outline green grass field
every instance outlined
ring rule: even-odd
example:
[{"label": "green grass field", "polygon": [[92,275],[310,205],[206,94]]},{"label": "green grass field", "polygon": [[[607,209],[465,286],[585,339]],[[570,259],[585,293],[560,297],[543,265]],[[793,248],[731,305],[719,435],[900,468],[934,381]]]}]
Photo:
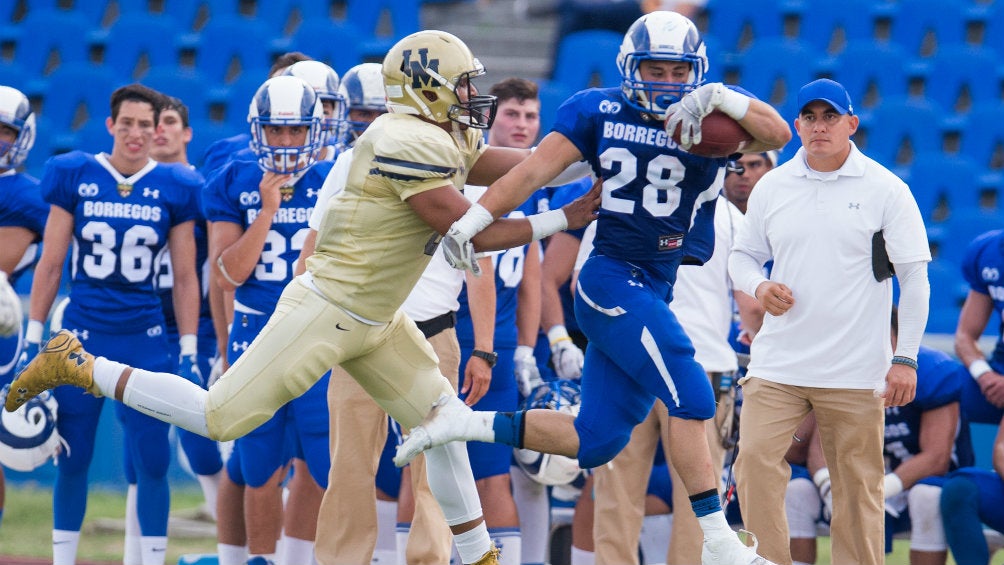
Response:
[{"label": "green grass field", "polygon": [[[3,521],[0,525],[0,562],[9,562],[9,557],[28,557],[46,559],[51,556],[50,533],[52,527],[51,506],[51,490],[20,485],[8,485]],[[124,518],[125,492],[98,490],[91,491],[78,553],[78,562],[122,562],[123,533],[96,525],[110,519],[119,520]],[[215,553],[215,537],[172,537],[169,541],[166,564],[176,564],[180,555],[192,553]],[[172,488],[172,513],[190,511],[199,507],[202,501],[199,490],[194,485],[190,488]],[[897,540],[892,554],[887,557],[886,565],[909,565],[908,540]],[[819,555],[816,565],[830,565],[828,538],[819,540]],[[1004,552],[997,552],[990,565],[1004,565]],[[950,556],[947,565],[956,565]]]}]

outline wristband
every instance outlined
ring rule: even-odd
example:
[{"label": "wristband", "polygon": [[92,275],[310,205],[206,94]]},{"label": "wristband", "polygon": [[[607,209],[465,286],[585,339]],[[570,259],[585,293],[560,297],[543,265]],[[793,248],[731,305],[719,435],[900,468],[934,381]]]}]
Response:
[{"label": "wristband", "polygon": [[531,215],[527,217],[532,229],[534,241],[538,240],[568,228],[567,219],[563,210],[560,209]]},{"label": "wristband", "polygon": [[830,476],[828,468],[824,467],[816,471],[816,472],[813,476],[813,481],[817,488],[822,488],[823,485],[829,481]]},{"label": "wristband", "polygon": [[37,320],[32,320],[30,319],[27,324],[25,336],[25,341],[35,344],[41,344],[44,328],[43,323]]},{"label": "wristband", "polygon": [[180,353],[181,356],[192,356],[197,355],[198,350],[197,347],[197,336],[194,334],[186,334],[179,337]]},{"label": "wristband", "polygon": [[560,341],[572,341],[565,326],[560,324],[552,326],[548,331],[547,334],[551,346]]},{"label": "wristband", "polygon": [[493,215],[485,208],[477,203],[473,203],[463,216],[453,223],[450,229],[458,232],[468,240],[481,231],[494,221]]},{"label": "wristband", "polygon": [[911,367],[912,369],[917,370],[918,366],[917,361],[908,357],[902,356],[894,356],[892,359],[892,364],[899,364]]},{"label": "wristband", "polygon": [[718,106],[721,111],[730,117],[738,121],[743,119],[747,113],[749,108],[751,99],[747,96],[733,90],[727,88],[723,88],[722,100]]},{"label": "wristband", "polygon": [[887,499],[901,493],[904,488],[902,481],[893,471],[884,475],[884,497]]},{"label": "wristband", "polygon": [[989,364],[985,359],[978,359],[969,364],[968,371],[974,380],[978,380],[980,376],[993,370]]}]

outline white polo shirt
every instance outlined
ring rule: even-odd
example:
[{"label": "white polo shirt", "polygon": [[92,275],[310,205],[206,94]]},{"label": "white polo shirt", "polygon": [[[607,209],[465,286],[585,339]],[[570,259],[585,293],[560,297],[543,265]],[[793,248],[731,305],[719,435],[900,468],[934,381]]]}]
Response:
[{"label": "white polo shirt", "polygon": [[854,145],[842,168],[826,174],[808,168],[803,147],[791,160],[767,173],[758,183],[749,200],[745,221],[740,229],[728,265],[736,287],[752,295],[764,278],[760,266],[773,257],[774,263],[770,279],[790,287],[796,304],[782,316],[767,315],[751,347],[749,375],[784,384],[828,388],[875,389],[882,386],[891,361],[890,324],[892,281],[876,282],[872,269],[872,236],[883,229],[889,258],[894,264],[931,260],[926,233],[919,209],[907,185],[884,167],[860,153]]}]

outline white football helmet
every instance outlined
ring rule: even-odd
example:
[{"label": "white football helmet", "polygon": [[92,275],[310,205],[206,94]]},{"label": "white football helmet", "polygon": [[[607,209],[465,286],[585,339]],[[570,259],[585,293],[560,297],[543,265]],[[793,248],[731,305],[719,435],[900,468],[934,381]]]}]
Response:
[{"label": "white football helmet", "polygon": [[[252,137],[250,147],[256,155],[259,166],[265,171],[283,174],[295,174],[309,169],[317,160],[318,154],[325,142],[323,109],[312,87],[306,81],[294,76],[278,76],[267,80],[259,88],[251,101],[248,118]],[[269,140],[266,131],[266,126],[307,126],[308,132],[304,145],[291,147],[278,146],[274,140]]]},{"label": "white football helmet", "polygon": [[[57,416],[57,403],[50,391],[46,391],[26,402],[12,413],[0,409],[0,464],[14,470],[28,472],[38,468],[61,451],[62,440],[56,428]],[[0,396],[5,399],[10,389],[9,383],[0,390]]]},{"label": "white football helmet", "polygon": [[7,86],[0,86],[0,123],[18,130],[18,135],[12,143],[0,142],[0,169],[13,169],[22,165],[27,157],[34,143],[36,134],[35,117],[27,97],[17,89]]},{"label": "white football helmet", "polygon": [[[629,105],[643,112],[662,116],[668,107],[704,82],[708,67],[706,47],[695,25],[687,18],[679,13],[668,11],[654,11],[643,16],[634,22],[625,35],[617,59],[617,63],[622,79],[622,90]],[[690,63],[691,67],[688,82],[682,83],[644,81],[639,72],[639,64],[646,60],[679,61]]]},{"label": "white football helmet", "polygon": [[[387,107],[390,112],[416,114],[438,123],[453,121],[476,129],[488,129],[493,122],[497,105],[497,97],[489,95],[475,95],[476,90],[471,83],[472,79],[486,73],[484,68],[463,41],[448,32],[427,30],[412,34],[402,39],[389,50],[384,60],[382,69],[387,97]],[[462,102],[458,94],[462,90],[466,95],[466,102]]]},{"label": "white football helmet", "polygon": [[326,138],[324,144],[331,144],[340,142],[338,137],[343,128],[346,117],[346,99],[340,91],[340,80],[336,71],[321,61],[308,60],[295,63],[284,70],[282,74],[299,77],[311,85],[322,104],[322,110],[324,101],[331,101],[333,108],[332,116],[325,115],[324,121]]},{"label": "white football helmet", "polygon": [[[362,63],[351,68],[344,74],[338,91],[346,101],[349,111],[356,110],[365,110],[379,112],[387,112],[387,102],[383,82],[382,65],[375,63]],[[359,136],[368,127],[369,122],[352,121],[347,115],[346,120],[348,132],[351,137],[348,142]]]},{"label": "white football helmet", "polygon": [[[558,455],[517,448],[514,452],[514,457],[522,470],[537,483],[551,486],[566,485],[572,482],[581,475],[582,471],[576,459]],[[551,409],[570,414],[574,416],[578,414],[581,402],[580,388],[577,382],[565,379],[561,379],[544,383],[537,387],[523,403],[522,409]]]}]

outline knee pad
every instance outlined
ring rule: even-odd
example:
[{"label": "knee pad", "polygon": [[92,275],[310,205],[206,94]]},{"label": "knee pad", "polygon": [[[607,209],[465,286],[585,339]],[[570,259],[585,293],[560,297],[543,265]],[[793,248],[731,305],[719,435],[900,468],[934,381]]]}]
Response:
[{"label": "knee pad", "polygon": [[575,427],[578,434],[580,445],[577,456],[580,468],[587,469],[598,467],[611,461],[629,442],[631,429],[627,429],[627,433],[619,433],[612,435],[595,433],[581,426],[578,417],[575,421]]},{"label": "knee pad", "polygon": [[789,527],[790,538],[805,539],[816,537],[816,523],[820,516],[822,505],[818,490],[812,481],[804,478],[797,478],[789,481],[785,497],[785,510]]},{"label": "knee pad", "polygon": [[941,488],[937,486],[925,484],[915,484],[909,491],[907,496],[911,525],[911,549],[921,551],[943,551],[947,549],[947,543],[944,530],[940,506]]}]

